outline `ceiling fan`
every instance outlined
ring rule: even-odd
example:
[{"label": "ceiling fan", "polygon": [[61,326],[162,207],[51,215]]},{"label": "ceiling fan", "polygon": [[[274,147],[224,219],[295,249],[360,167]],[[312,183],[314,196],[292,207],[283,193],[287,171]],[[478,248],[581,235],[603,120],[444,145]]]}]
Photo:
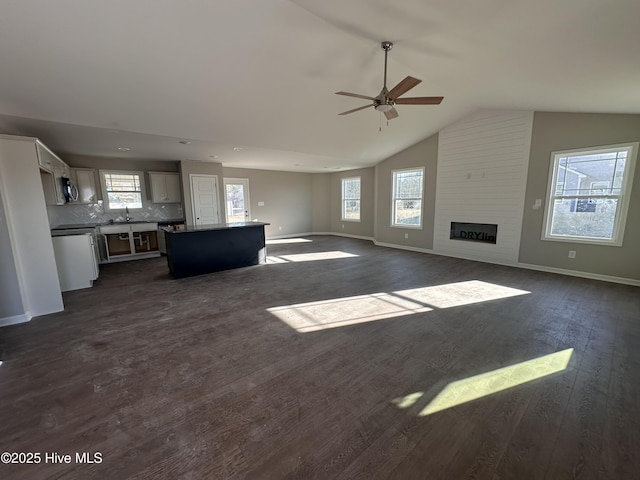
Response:
[{"label": "ceiling fan", "polygon": [[389,91],[386,86],[387,74],[387,56],[389,51],[393,47],[393,43],[388,41],[382,41],[381,46],[385,53],[384,74],[384,83],[381,92],[375,97],[340,91],[335,94],[365,99],[374,103],[340,113],[339,115],[346,115],[372,106],[377,110],[384,113],[387,119],[390,120],[398,117],[399,115],[395,107],[396,104],[413,105],[439,105],[442,101],[444,97],[420,97],[398,98],[402,95],[419,84],[421,80],[408,76]]}]

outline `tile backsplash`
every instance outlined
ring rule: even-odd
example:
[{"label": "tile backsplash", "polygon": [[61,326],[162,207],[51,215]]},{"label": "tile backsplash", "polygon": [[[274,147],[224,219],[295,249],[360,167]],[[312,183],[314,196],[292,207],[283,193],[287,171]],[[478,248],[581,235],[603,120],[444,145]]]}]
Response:
[{"label": "tile backsplash", "polygon": [[[106,223],[111,220],[116,221],[125,221],[125,212],[105,212],[102,200],[95,204],[85,204],[77,205],[71,204],[59,206],[53,205],[48,205],[47,210],[50,226],[55,227],[60,225],[94,223]],[[179,219],[184,218],[184,214],[182,204],[147,204],[140,210],[130,210],[130,215],[134,221],[162,221]]]}]

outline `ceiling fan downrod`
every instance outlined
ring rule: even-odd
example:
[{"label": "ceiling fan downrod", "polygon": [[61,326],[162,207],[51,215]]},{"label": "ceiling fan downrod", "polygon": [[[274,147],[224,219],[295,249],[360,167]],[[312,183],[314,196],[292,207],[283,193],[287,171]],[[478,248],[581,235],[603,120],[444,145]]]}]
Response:
[{"label": "ceiling fan downrod", "polygon": [[388,41],[381,42],[381,48],[385,51],[384,64],[384,76],[383,87],[380,93],[374,100],[374,108],[381,112],[387,112],[393,108],[394,102],[386,96],[389,92],[387,86],[387,70],[388,52],[393,48],[393,43]]},{"label": "ceiling fan downrod", "polygon": [[387,58],[389,50],[391,50],[393,46],[393,43],[388,41],[384,41],[380,44],[385,53],[384,64],[384,77],[383,90],[384,94],[388,93],[387,86]]}]

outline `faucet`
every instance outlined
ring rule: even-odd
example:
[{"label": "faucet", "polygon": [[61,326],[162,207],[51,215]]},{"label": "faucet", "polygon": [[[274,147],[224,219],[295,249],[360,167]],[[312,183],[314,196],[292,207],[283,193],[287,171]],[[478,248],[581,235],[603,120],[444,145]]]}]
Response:
[{"label": "faucet", "polygon": [[125,217],[127,222],[128,222],[132,219],[129,213],[128,207],[126,205],[125,207],[126,217]]}]

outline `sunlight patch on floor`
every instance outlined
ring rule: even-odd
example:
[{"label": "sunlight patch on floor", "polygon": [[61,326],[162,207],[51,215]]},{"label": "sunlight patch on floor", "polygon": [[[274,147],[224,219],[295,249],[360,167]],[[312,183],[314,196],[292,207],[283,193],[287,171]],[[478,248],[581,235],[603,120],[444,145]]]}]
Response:
[{"label": "sunlight patch on floor", "polygon": [[[427,405],[419,412],[418,416],[425,416],[512,388],[562,371],[566,369],[573,354],[573,348],[564,350],[478,375],[450,383]],[[391,402],[401,409],[407,409],[414,405],[424,396],[424,392],[415,392],[406,396],[397,398]]]},{"label": "sunlight patch on floor", "polygon": [[265,241],[266,245],[276,245],[285,244],[306,243],[310,243],[313,241],[309,239],[299,238],[285,238],[283,239],[268,239]]},{"label": "sunlight patch on floor", "polygon": [[421,304],[386,293],[373,294],[305,303],[287,306],[269,308],[268,311],[299,332],[309,332],[374,321],[422,312],[430,311],[431,309]]},{"label": "sunlight patch on floor", "polygon": [[356,257],[360,256],[358,255],[340,251],[328,251],[324,252],[316,252],[312,253],[296,254],[272,256],[267,256],[267,264],[274,264],[296,262],[302,262],[324,260],[339,259]]},{"label": "sunlight patch on floor", "polygon": [[446,284],[399,291],[393,292],[397,295],[438,308],[448,308],[493,300],[507,298],[531,293],[528,291],[522,290],[477,280],[466,281]]},{"label": "sunlight patch on floor", "polygon": [[[300,332],[307,332],[333,328],[431,311],[437,308],[447,308],[522,295],[530,292],[476,280],[399,291],[388,293],[379,293],[268,308],[269,312]],[[283,263],[291,261],[304,261],[337,258],[346,258],[354,255],[343,252],[323,252],[310,257],[306,254],[272,257],[268,257],[268,263]]]}]

